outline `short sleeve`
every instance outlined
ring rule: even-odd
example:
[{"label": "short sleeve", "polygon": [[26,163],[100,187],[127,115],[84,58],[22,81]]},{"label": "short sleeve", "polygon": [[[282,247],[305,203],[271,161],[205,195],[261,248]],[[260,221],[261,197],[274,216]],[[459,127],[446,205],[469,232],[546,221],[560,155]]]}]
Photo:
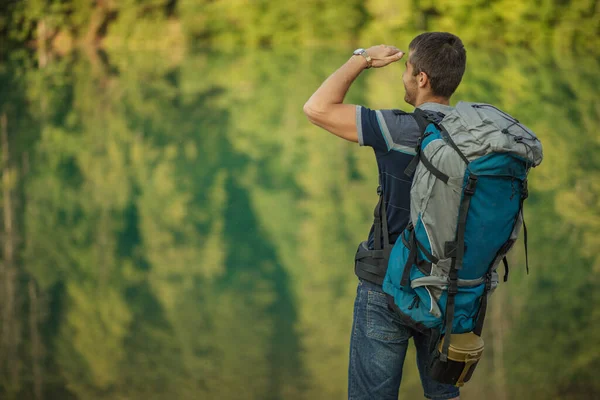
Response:
[{"label": "short sleeve", "polygon": [[378,153],[385,153],[391,150],[398,151],[409,154],[415,154],[414,149],[418,140],[420,133],[418,126],[414,118],[409,114],[396,110],[372,110],[366,107],[361,106],[357,106],[356,116],[357,114],[357,128],[359,145],[371,147]]},{"label": "short sleeve", "polygon": [[357,106],[356,114],[358,118],[356,122],[358,135],[359,145],[371,147],[378,152],[387,152],[389,149],[380,126],[376,112],[368,108],[361,106]]}]

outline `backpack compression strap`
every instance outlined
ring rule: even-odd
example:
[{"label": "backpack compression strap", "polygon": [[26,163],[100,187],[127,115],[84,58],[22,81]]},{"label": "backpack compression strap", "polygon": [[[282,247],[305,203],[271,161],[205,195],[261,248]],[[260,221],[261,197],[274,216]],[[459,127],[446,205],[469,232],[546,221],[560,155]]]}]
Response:
[{"label": "backpack compression strap", "polygon": [[464,239],[468,212],[471,200],[475,192],[478,177],[471,173],[468,178],[468,182],[464,190],[459,210],[456,238],[455,242],[445,242],[446,249],[454,247],[455,250],[449,273],[449,278],[448,293],[446,307],[445,332],[440,360],[446,363],[449,348],[454,318],[455,302],[455,297],[458,292],[458,271],[462,268],[464,253]]},{"label": "backpack compression strap", "polygon": [[523,190],[520,202],[520,211],[522,219],[523,228],[524,234],[524,244],[526,263],[526,271],[529,275],[528,254],[528,245],[527,228],[525,223],[524,210],[524,202],[528,197],[529,193],[528,192],[528,182],[526,179],[523,184]]}]

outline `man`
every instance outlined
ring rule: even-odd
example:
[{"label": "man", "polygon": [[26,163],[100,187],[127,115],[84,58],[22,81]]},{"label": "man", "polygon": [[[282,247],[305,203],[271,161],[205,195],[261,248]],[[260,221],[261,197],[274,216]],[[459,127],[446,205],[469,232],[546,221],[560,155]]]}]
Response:
[{"label": "man", "polygon": [[[411,179],[403,173],[415,154],[414,150],[421,132],[413,116],[397,110],[376,110],[342,103],[350,86],[362,71],[368,68],[381,68],[403,59],[404,53],[394,46],[378,45],[365,50],[358,48],[347,62],[329,77],[305,104],[304,111],[311,122],[342,138],[374,149],[379,171],[379,180],[381,191],[380,203],[376,209],[388,225],[382,230],[378,218],[371,229],[368,241],[362,245],[366,251],[376,248],[389,250],[385,243],[393,244],[409,221]],[[435,382],[428,375],[430,338],[403,323],[402,317],[388,308],[386,296],[380,285],[387,266],[387,258],[373,263],[373,267],[356,268],[359,281],[355,303],[350,351],[348,399],[397,399],[409,337],[414,337],[417,354],[417,362],[425,397],[432,399],[459,399],[459,392],[456,387]],[[466,66],[466,52],[460,38],[449,33],[433,32],[419,35],[411,42],[403,76],[406,102],[421,109],[444,113],[451,111],[450,98],[461,81]]]}]

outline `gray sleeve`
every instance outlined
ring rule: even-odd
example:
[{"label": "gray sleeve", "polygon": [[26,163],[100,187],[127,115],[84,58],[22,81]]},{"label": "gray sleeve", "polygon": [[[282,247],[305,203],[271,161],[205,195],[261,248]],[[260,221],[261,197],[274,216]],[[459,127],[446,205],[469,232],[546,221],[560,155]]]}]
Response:
[{"label": "gray sleeve", "polygon": [[400,113],[393,110],[376,110],[377,118],[381,128],[382,132],[390,150],[394,150],[413,155],[415,154],[415,149],[420,133],[419,127],[412,115],[404,113]]},{"label": "gray sleeve", "polygon": [[362,107],[360,106],[356,106],[356,124],[358,136],[358,142],[360,146],[365,146],[363,134],[362,123],[361,113]]}]

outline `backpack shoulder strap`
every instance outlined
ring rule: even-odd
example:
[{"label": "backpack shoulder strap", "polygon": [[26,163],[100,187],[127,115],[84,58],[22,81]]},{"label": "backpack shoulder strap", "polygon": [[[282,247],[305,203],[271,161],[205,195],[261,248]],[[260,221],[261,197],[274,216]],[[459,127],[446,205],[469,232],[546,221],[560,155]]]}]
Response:
[{"label": "backpack shoulder strap", "polygon": [[426,168],[440,180],[447,184],[449,180],[449,176],[442,172],[431,163],[429,159],[422,154],[421,147],[423,140],[426,136],[425,131],[432,122],[440,132],[443,128],[439,124],[445,115],[442,113],[436,113],[416,108],[412,115],[419,127],[421,134],[415,149],[416,154],[404,171],[405,175],[412,178],[420,160]]},{"label": "backpack shoulder strap", "polygon": [[420,129],[421,135],[423,135],[427,127],[432,121],[430,121],[428,114],[424,111],[420,109],[416,108],[412,115],[416,121]]}]

